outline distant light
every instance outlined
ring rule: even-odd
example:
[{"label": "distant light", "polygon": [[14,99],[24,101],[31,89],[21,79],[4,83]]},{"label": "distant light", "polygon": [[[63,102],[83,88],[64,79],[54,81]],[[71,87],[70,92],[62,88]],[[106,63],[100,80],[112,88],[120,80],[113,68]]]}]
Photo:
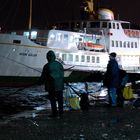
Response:
[{"label": "distant light", "polygon": [[28,38],[29,36],[29,32],[25,32],[22,34]]},{"label": "distant light", "polygon": [[28,38],[30,37],[32,39],[36,39],[37,35],[37,31],[31,31],[31,35],[30,32],[25,32],[22,34]]},{"label": "distant light", "polygon": [[37,31],[31,31],[31,39],[36,39],[37,35]]}]

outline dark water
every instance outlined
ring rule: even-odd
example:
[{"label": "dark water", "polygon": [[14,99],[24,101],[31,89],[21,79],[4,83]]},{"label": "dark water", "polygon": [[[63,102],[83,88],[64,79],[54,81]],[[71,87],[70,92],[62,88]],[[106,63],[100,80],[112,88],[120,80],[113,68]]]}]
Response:
[{"label": "dark water", "polygon": [[[6,121],[20,117],[35,117],[39,111],[50,109],[50,103],[47,97],[48,93],[44,91],[44,86],[31,86],[33,87],[23,88],[0,88],[0,122]],[[78,97],[71,89],[70,87],[66,86],[65,85],[64,96],[64,109],[69,110],[68,103],[69,105],[69,98],[72,97]],[[74,83],[70,85],[75,89],[76,92],[80,92],[81,93],[85,91],[85,88],[83,83]],[[100,89],[101,85],[102,84],[96,83],[88,83],[88,91],[92,91],[93,92],[99,89]]]},{"label": "dark water", "polygon": [[27,117],[30,115],[35,115],[35,112],[37,112],[44,109],[50,108],[49,101],[47,98],[47,92],[44,91],[44,87],[42,86],[33,86],[35,87],[23,88],[0,88],[0,119],[1,121],[16,117]]}]

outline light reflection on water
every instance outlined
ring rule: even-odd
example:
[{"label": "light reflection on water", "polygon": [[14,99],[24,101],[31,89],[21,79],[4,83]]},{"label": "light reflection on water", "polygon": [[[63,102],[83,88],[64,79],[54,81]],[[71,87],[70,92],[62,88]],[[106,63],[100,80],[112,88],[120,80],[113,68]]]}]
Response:
[{"label": "light reflection on water", "polygon": [[14,114],[19,114],[16,116],[22,116],[26,114],[28,114],[24,112],[35,111],[33,110],[38,110],[38,111],[42,109],[42,110],[47,108],[47,105],[49,101],[47,98],[47,92],[44,91],[44,87],[42,86],[33,86],[35,87],[21,88],[0,88],[0,118],[4,118],[10,116]]},{"label": "light reflection on water", "polygon": [[[0,88],[0,119],[7,118],[12,118],[12,119],[20,117],[32,117],[36,116],[38,112],[46,109],[50,109],[50,103],[47,97],[47,92],[45,92],[44,87],[45,86],[31,86],[33,87],[23,88]],[[92,91],[93,93],[99,89],[101,89],[101,83],[88,83],[88,91],[90,92]],[[71,83],[71,85],[76,91],[81,93],[85,90],[84,83]],[[65,86],[64,95],[64,99],[68,98],[72,96],[76,96],[77,95],[73,93],[69,86]],[[65,99],[64,104],[66,104],[66,100]],[[67,109],[68,111],[68,108],[64,108]]]}]

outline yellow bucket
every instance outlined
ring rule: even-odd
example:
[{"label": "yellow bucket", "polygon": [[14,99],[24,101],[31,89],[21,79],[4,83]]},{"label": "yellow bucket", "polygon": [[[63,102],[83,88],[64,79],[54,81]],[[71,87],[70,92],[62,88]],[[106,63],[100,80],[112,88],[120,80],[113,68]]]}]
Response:
[{"label": "yellow bucket", "polygon": [[78,110],[80,109],[79,98],[77,97],[74,97],[70,98],[70,105],[71,109]]}]

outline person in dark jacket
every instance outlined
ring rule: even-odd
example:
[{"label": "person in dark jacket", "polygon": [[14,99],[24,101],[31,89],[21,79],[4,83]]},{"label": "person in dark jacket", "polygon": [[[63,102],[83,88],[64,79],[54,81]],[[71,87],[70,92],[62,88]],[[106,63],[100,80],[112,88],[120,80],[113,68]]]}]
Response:
[{"label": "person in dark jacket", "polygon": [[123,92],[124,88],[127,83],[129,78],[127,72],[125,70],[121,69],[119,71],[120,75],[119,73],[120,77],[120,81],[119,88],[116,90],[118,90],[117,92],[118,98],[117,96],[118,106],[123,107],[124,101]]},{"label": "person in dark jacket", "polygon": [[109,57],[110,59],[107,66],[107,70],[105,75],[104,86],[107,86],[108,90],[109,97],[109,101],[112,107],[113,106],[117,106],[117,88],[118,88],[120,83],[119,76],[119,68],[118,64],[116,60],[116,54],[117,53],[114,52],[110,53]]},{"label": "person in dark jacket", "polygon": [[[39,79],[38,84],[40,85],[44,83],[45,85],[45,90],[48,92],[50,101],[51,103],[52,114],[48,116],[51,117],[57,117],[55,116],[60,115],[60,117],[63,113],[63,97],[64,81],[64,70],[62,64],[60,62],[56,61],[56,57],[53,51],[51,49],[47,54],[46,56],[48,61],[48,63],[44,65],[42,73],[40,78]],[[58,101],[58,109],[57,111],[56,98]]]}]

